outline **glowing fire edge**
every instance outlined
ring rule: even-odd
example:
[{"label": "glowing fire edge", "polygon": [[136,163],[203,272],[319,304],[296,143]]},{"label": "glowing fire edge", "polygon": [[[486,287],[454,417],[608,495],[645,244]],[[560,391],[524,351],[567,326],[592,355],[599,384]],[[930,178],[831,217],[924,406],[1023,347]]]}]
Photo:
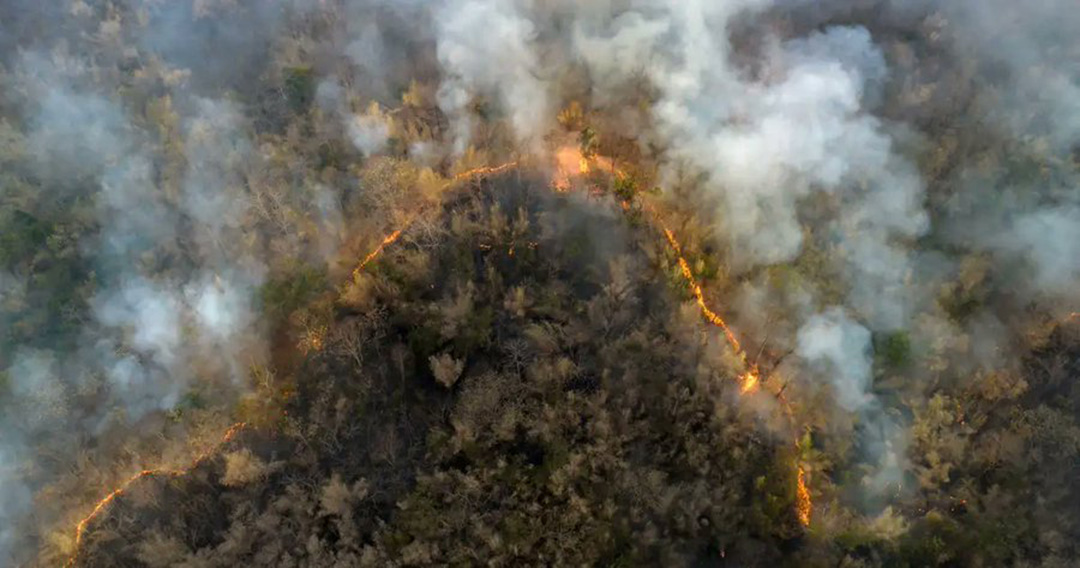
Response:
[{"label": "glowing fire edge", "polygon": [[[177,477],[187,474],[208,459],[230,441],[238,432],[246,427],[247,423],[236,423],[228,429],[219,442],[199,455],[187,468],[172,470],[163,468],[142,470],[129,478],[118,488],[99,500],[91,512],[76,525],[74,552],[65,565],[69,567],[76,563],[86,529],[90,523],[135,482],[143,478],[165,475]],[[672,231],[660,224],[671,247],[676,254],[682,275],[689,283],[697,305],[707,321],[720,328],[740,360],[750,368],[740,378],[741,383],[740,394],[756,392],[760,382],[758,369],[749,363],[738,339],[724,320],[707,306],[701,286],[697,282]],[[797,467],[797,499],[796,506],[800,524],[809,526],[812,509],[812,501],[805,479],[805,469],[800,463]],[[497,166],[475,168],[454,176],[453,181],[459,181],[477,176],[495,175],[517,167],[518,162],[514,161]],[[405,228],[395,230],[384,238],[381,242],[359,265],[353,272],[354,277],[383,252],[385,248],[397,241]],[[579,167],[582,174],[590,171],[588,159],[582,156]],[[792,410],[784,397],[779,398],[790,416]]]}]

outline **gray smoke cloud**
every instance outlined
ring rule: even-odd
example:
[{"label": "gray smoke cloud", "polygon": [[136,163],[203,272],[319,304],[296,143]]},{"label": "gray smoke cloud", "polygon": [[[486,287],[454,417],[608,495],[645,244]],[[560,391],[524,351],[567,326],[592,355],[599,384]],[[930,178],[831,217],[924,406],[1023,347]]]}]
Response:
[{"label": "gray smoke cloud", "polygon": [[[0,44],[7,69],[0,110],[16,109],[25,139],[4,135],[4,144],[29,155],[30,174],[59,199],[86,199],[100,238],[77,244],[97,273],[88,313],[75,346],[11,345],[5,374],[12,396],[0,421],[0,559],[12,557],[19,520],[32,509],[34,449],[44,437],[57,436],[55,422],[104,435],[118,407],[132,420],[172,407],[200,376],[240,383],[245,365],[262,347],[252,296],[268,271],[263,260],[241,244],[254,216],[247,173],[263,164],[246,108],[285,98],[259,92],[263,80],[307,53],[319,79],[314,104],[339,118],[344,139],[366,156],[388,150],[392,130],[384,119],[359,113],[350,104],[378,100],[390,106],[413,76],[438,84],[436,102],[449,122],[448,140],[419,143],[410,152],[435,165],[445,141],[459,154],[477,139],[477,113],[503,118],[522,149],[538,151],[565,97],[560,79],[568,69],[584,70],[590,102],[599,107],[624,104],[628,84],[648,83],[647,119],[619,125],[645,149],[657,148],[664,185],[686,171],[700,175],[700,212],[737,276],[800,261],[811,247],[825,251],[833,293],[802,282],[779,348],[794,348],[806,377],[817,378],[837,395],[838,411],[859,415],[877,471],[868,485],[873,491],[898,482],[904,463],[903,426],[874,391],[874,336],[911,330],[915,356],[951,358],[961,372],[999,364],[1010,337],[1007,308],[982,305],[965,321],[953,322],[937,303],[938,288],[966,270],[952,251],[917,251],[923,240],[990,257],[990,283],[1003,295],[1034,302],[1057,315],[1080,306],[1080,203],[1072,161],[1080,136],[1080,14],[1070,0],[1005,0],[809,2],[805,0],[547,0],[351,0],[331,4],[313,0],[126,2],[111,14],[88,0],[60,8],[26,0],[0,0]],[[930,195],[915,160],[926,151],[921,131],[936,128],[927,115],[969,111],[948,106],[953,86],[967,80],[984,90],[971,113],[987,134],[1018,139],[1016,154],[1034,147],[1054,156],[1050,174],[1016,179],[1008,165],[960,164],[945,196]],[[109,85],[173,96],[184,160],[169,165],[152,149],[162,141]],[[345,225],[335,188],[304,181],[280,199],[303,204],[327,235],[340,233]],[[282,48],[281,26],[315,10],[330,10],[345,22],[326,37]],[[775,298],[753,283],[746,285],[735,322],[742,329],[764,329],[759,317]],[[21,305],[35,291],[23,274],[0,271],[0,304]],[[102,48],[110,64],[97,69],[76,53],[86,37]],[[162,67],[169,80],[130,80],[124,67]],[[99,388],[105,393],[86,413],[71,413],[73,403]],[[317,248],[328,259],[339,239],[320,236]],[[898,98],[926,101],[913,110],[896,111]],[[924,208],[929,199],[940,205],[932,218]]]},{"label": "gray smoke cloud", "polygon": [[[786,0],[575,2],[492,2],[484,0],[448,0],[426,4],[432,24],[415,32],[433,40],[441,74],[438,104],[450,120],[455,150],[462,152],[473,138],[476,96],[486,99],[527,147],[549,130],[554,109],[565,102],[558,76],[578,65],[587,71],[590,101],[598,106],[623,104],[623,89],[644,80],[652,89],[648,124],[635,123],[627,132],[645,147],[661,147],[661,182],[672,182],[687,170],[702,174],[701,201],[716,206],[705,218],[731,255],[725,259],[737,275],[800,261],[810,247],[826,251],[827,270],[839,280],[831,293],[805,285],[786,340],[805,363],[808,375],[824,377],[837,394],[841,411],[859,414],[880,470],[873,488],[899,481],[903,464],[903,426],[873,393],[874,336],[919,331],[912,352],[927,358],[951,357],[959,370],[997,365],[1009,337],[993,307],[985,307],[965,322],[953,322],[938,303],[940,287],[961,272],[953,253],[919,250],[918,242],[934,238],[972,252],[989,252],[1001,270],[997,286],[1033,297],[1055,312],[1055,302],[1080,300],[1070,284],[1080,275],[1074,243],[1080,226],[1072,176],[1063,182],[1017,184],[1003,175],[958,170],[959,189],[930,220],[927,186],[915,163],[926,150],[921,119],[945,112],[965,57],[976,57],[985,68],[967,69],[997,92],[986,108],[988,123],[1013,136],[1036,136],[1057,153],[1069,152],[1077,141],[1077,47],[1066,31],[1075,28],[1076,17],[1063,0],[1043,0],[1030,7],[1004,3],[867,0],[853,3]],[[375,60],[383,58],[377,34],[367,29],[358,41]],[[900,100],[926,100],[925,110],[895,111]],[[739,314],[747,328],[762,329],[751,313],[768,310],[743,308]],[[912,49],[903,34],[921,33],[924,50]],[[742,302],[745,307],[771,295],[749,293]],[[967,348],[949,342],[958,334],[970,338]],[[984,198],[986,190],[1003,197],[992,203]],[[865,24],[829,25],[835,19]]]},{"label": "gray smoke cloud", "polygon": [[1044,136],[1055,149],[1069,151],[1080,141],[1080,45],[1074,39],[1075,28],[1080,22],[1074,3],[1064,0],[1038,0],[1021,4],[1000,0],[982,1],[962,0],[955,2],[940,2],[939,9],[955,31],[953,40],[961,54],[978,56],[988,68],[984,72],[999,96],[993,112],[996,119],[1020,136]]},{"label": "gray smoke cloud", "polygon": [[475,94],[492,97],[500,110],[507,115],[516,135],[523,144],[537,148],[544,130],[550,122],[552,106],[548,90],[540,76],[541,70],[533,43],[539,33],[534,23],[511,2],[495,0],[461,0],[442,3],[435,11],[438,58],[445,76],[438,93],[439,106],[452,120],[454,148],[457,153],[463,152],[471,140],[473,120],[468,108]]},{"label": "gray smoke cloud", "polygon": [[[752,67],[739,58],[728,34],[740,19],[762,14],[774,4],[757,1],[712,3],[645,1],[598,26],[583,23],[575,29],[575,44],[600,84],[615,88],[642,73],[661,93],[652,110],[656,128],[675,166],[689,165],[705,174],[704,191],[720,198],[712,219],[722,239],[731,243],[733,268],[744,271],[794,261],[804,252],[807,227],[826,237],[834,270],[845,277],[845,308],[835,307],[796,323],[795,350],[810,368],[805,375],[822,377],[830,383],[841,410],[858,414],[866,432],[865,444],[875,471],[867,487],[875,492],[900,479],[903,463],[903,429],[885,413],[872,391],[873,333],[907,328],[921,298],[908,286],[913,268],[909,244],[931,229],[923,204],[925,187],[912,161],[897,150],[899,132],[873,113],[883,100],[889,69],[883,53],[866,27],[835,25],[796,39],[767,37]],[[834,216],[805,215],[806,204],[825,199],[837,205]]]},{"label": "gray smoke cloud", "polygon": [[348,123],[348,129],[349,135],[355,147],[362,152],[366,157],[383,150],[390,138],[390,126],[384,117],[369,115],[353,115]]},{"label": "gray smoke cloud", "polygon": [[22,473],[18,470],[18,466],[25,458],[27,450],[5,434],[0,440],[0,490],[0,558],[11,558],[14,554],[13,550],[19,540],[20,522],[25,512],[31,509],[33,504],[32,490],[24,481]]},{"label": "gray smoke cloud", "polygon": [[874,401],[870,392],[872,357],[871,334],[865,327],[849,319],[842,309],[834,307],[823,313],[811,317],[800,330],[797,337],[798,354],[813,366],[833,383],[838,402],[844,408],[853,412],[863,410]]},{"label": "gray smoke cloud", "polygon": [[[86,84],[82,66],[65,59],[28,53],[17,68],[31,102],[26,107],[28,166],[58,202],[82,202],[81,214],[100,229],[94,237],[83,237],[71,250],[91,265],[96,275],[80,331],[64,343],[54,345],[46,335],[33,346],[4,346],[11,355],[3,372],[6,391],[0,421],[0,526],[0,557],[6,565],[24,562],[32,536],[29,515],[55,515],[56,511],[34,511],[31,496],[72,464],[38,461],[47,447],[49,455],[77,455],[82,436],[122,437],[151,413],[175,409],[197,380],[210,383],[226,398],[245,388],[247,366],[263,357],[262,334],[255,316],[254,294],[265,273],[262,262],[240,245],[249,210],[243,173],[253,156],[242,114],[233,103],[196,98],[181,120],[186,166],[173,190],[164,186],[159,158],[143,149],[151,146],[153,133],[137,128],[122,105]],[[2,303],[14,310],[26,301],[26,284],[16,274],[4,274]]]},{"label": "gray smoke cloud", "polygon": [[28,143],[28,150],[38,161],[38,172],[54,180],[76,180],[97,173],[109,162],[119,158],[127,149],[123,132],[124,124],[123,118],[116,108],[103,98],[90,94],[78,94],[63,90],[50,90],[45,95],[40,112],[35,119]]},{"label": "gray smoke cloud", "polygon": [[976,77],[989,93],[984,104],[986,121],[1004,135],[1020,141],[1012,150],[1018,154],[1036,151],[1057,160],[1043,167],[1050,171],[1018,177],[1013,169],[1003,165],[993,168],[966,168],[963,173],[963,192],[950,200],[950,242],[993,253],[1010,275],[1005,285],[1040,304],[1059,316],[1073,310],[1080,298],[1075,282],[1080,275],[1080,263],[1075,244],[1080,231],[1080,201],[1075,190],[1078,181],[1074,168],[1070,169],[1080,147],[1080,45],[1073,32],[1080,23],[1080,16],[1068,0],[1041,0],[1020,5],[995,0],[991,2],[936,2],[942,26],[950,30],[947,37],[958,58],[981,62]]},{"label": "gray smoke cloud", "polygon": [[866,487],[878,493],[901,482],[907,462],[904,452],[906,441],[903,426],[885,410],[881,401],[872,390],[873,349],[871,331],[860,323],[849,318],[842,308],[833,307],[811,317],[799,329],[796,340],[796,353],[809,365],[807,371],[823,378],[831,384],[838,404],[841,408],[858,416],[863,426],[862,443],[873,461],[870,474],[864,479]]},{"label": "gray smoke cloud", "polygon": [[707,4],[652,2],[648,11],[622,13],[605,33],[579,27],[575,38],[583,57],[603,82],[616,85],[643,71],[663,93],[653,112],[672,156],[707,173],[707,188],[722,197],[716,216],[733,245],[734,261],[743,269],[792,261],[803,249],[805,219],[798,212],[803,201],[826,194],[842,203],[845,213],[827,224],[843,252],[843,267],[853,283],[853,305],[877,328],[900,328],[909,315],[902,283],[909,269],[906,249],[895,241],[920,237],[929,227],[922,205],[924,188],[915,168],[894,150],[895,143],[885,124],[868,111],[879,101],[887,70],[883,55],[865,28],[836,26],[800,39],[772,42],[764,55],[762,78],[754,78],[736,65],[726,31],[734,17],[766,8],[765,2]]},{"label": "gray smoke cloud", "polygon": [[1075,285],[1080,279],[1080,208],[1073,204],[1065,204],[1056,208],[1042,208],[1019,216],[1009,231],[993,240],[998,248],[1016,259],[1025,259],[1030,265],[1030,271],[1023,272],[1025,289],[1053,298],[1068,298],[1074,300],[1080,297]]}]

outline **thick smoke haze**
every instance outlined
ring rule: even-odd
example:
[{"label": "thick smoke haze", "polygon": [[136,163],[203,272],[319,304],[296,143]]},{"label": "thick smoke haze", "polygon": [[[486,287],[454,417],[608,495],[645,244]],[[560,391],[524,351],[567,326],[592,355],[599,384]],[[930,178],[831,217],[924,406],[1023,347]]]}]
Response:
[{"label": "thick smoke haze", "polygon": [[[561,69],[584,65],[591,80],[590,98],[598,105],[619,105],[619,89],[644,78],[655,89],[648,126],[633,134],[641,142],[662,145],[661,180],[674,181],[686,167],[703,174],[702,196],[718,208],[704,219],[731,251],[730,267],[742,273],[799,260],[810,244],[830,250],[831,272],[841,279],[843,308],[826,306],[837,299],[816,298],[819,310],[804,311],[795,348],[811,375],[830,379],[844,411],[862,413],[869,440],[892,483],[902,467],[903,427],[882,410],[872,391],[873,338],[917,328],[942,334],[918,337],[914,352],[928,356],[955,335],[970,338],[969,348],[951,353],[959,368],[990,368],[1001,363],[1012,341],[999,322],[1015,315],[986,307],[963,329],[957,329],[939,303],[940,288],[961,269],[948,254],[914,251],[917,241],[940,240],[991,253],[998,264],[995,285],[1058,314],[1077,303],[1075,234],[1079,230],[1074,176],[1049,180],[1041,187],[1018,187],[1001,173],[958,170],[958,187],[941,216],[928,214],[926,184],[917,166],[928,150],[919,131],[927,124],[898,122],[887,108],[913,84],[932,96],[947,89],[946,74],[962,72],[939,63],[976,56],[986,68],[963,70],[972,82],[987,81],[999,95],[982,102],[988,132],[1031,137],[1066,160],[1076,146],[1076,70],[1052,60],[1074,61],[1075,43],[1065,38],[1072,12],[1061,2],[1041,2],[1032,9],[1010,5],[997,11],[981,3],[864,3],[846,8],[856,17],[878,14],[861,25],[821,26],[795,38],[782,32],[784,14],[826,19],[845,13],[840,3],[728,2],[654,2],[554,4],[504,3],[483,11],[483,2],[450,3],[435,32],[444,78],[439,103],[454,122],[458,150],[468,138],[467,101],[474,95],[491,93],[521,140],[534,139],[561,95],[556,77]],[[933,66],[896,58],[896,31],[904,26],[927,30],[937,52]],[[753,48],[736,46],[732,33],[759,18]],[[469,30],[486,29],[480,46],[463,41]],[[569,41],[571,49],[549,47]]]},{"label": "thick smoke haze", "polygon": [[536,147],[552,116],[552,102],[548,100],[548,90],[539,75],[545,71],[539,67],[536,49],[537,29],[527,14],[519,12],[514,3],[495,0],[474,0],[461,2],[448,2],[435,11],[438,57],[445,77],[437,95],[440,106],[452,121],[455,152],[460,153],[466,149],[472,128],[472,120],[468,107],[473,96],[480,95],[492,96],[504,111],[521,142]]},{"label": "thick smoke haze", "polygon": [[809,363],[820,368],[821,373],[833,382],[838,404],[849,411],[860,411],[872,403],[872,397],[869,393],[871,385],[871,335],[866,328],[851,320],[840,309],[834,308],[822,314],[812,317],[801,329],[798,336],[798,354]]},{"label": "thick smoke haze", "polygon": [[[3,456],[0,493],[5,495],[0,514],[0,559],[25,558],[25,528],[33,515],[30,496],[72,465],[39,456],[77,452],[83,436],[117,439],[135,435],[139,421],[176,408],[198,381],[215,383],[219,392],[234,397],[245,388],[247,369],[264,357],[263,333],[257,320],[255,292],[263,279],[263,262],[236,246],[250,212],[243,171],[255,157],[242,111],[234,102],[175,94],[185,107],[176,115],[176,144],[183,144],[184,160],[169,164],[155,148],[160,133],[142,128],[137,117],[107,90],[99,88],[89,62],[61,52],[29,51],[7,58],[7,84],[20,86],[5,93],[9,103],[21,107],[25,137],[18,141],[29,158],[26,175],[38,179],[55,203],[86,203],[84,222],[97,228],[97,237],[70,244],[50,241],[48,247],[69,247],[64,254],[78,256],[92,275],[86,311],[74,325],[81,329],[64,339],[45,334],[26,345],[4,345],[10,399],[5,399],[0,438]],[[168,35],[154,35],[163,56],[183,58],[199,45],[194,36],[172,27]],[[4,301],[16,309],[26,304],[25,286],[14,273],[5,280]],[[243,62],[214,56],[212,67],[197,69],[202,80]],[[85,14],[81,8],[71,14],[76,21]],[[4,198],[19,198],[11,191]]]},{"label": "thick smoke haze", "polygon": [[[877,496],[904,482],[908,427],[876,384],[888,340],[910,350],[898,373],[911,386],[965,379],[939,371],[949,365],[960,375],[1006,366],[1033,308],[1061,317],[1080,309],[1080,200],[1076,163],[1080,141],[1080,12],[1071,0],[807,2],[803,0],[408,0],[202,0],[45,3],[1,0],[0,32],[0,168],[8,169],[0,196],[60,235],[84,230],[94,238],[41,238],[51,262],[71,260],[85,302],[55,300],[52,321],[17,322],[9,316],[39,298],[26,267],[0,270],[0,325],[10,328],[0,349],[7,398],[0,402],[0,563],[25,563],[34,553],[38,530],[66,512],[36,510],[33,496],[73,466],[67,461],[43,457],[138,434],[139,424],[176,411],[194,391],[209,385],[221,400],[235,400],[247,392],[251,367],[268,359],[270,335],[259,299],[284,251],[330,266],[344,245],[353,210],[378,201],[359,181],[298,173],[303,167],[267,150],[269,139],[311,140],[325,133],[264,126],[295,107],[332,116],[349,151],[318,154],[323,162],[363,160],[398,151],[424,166],[441,167],[495,139],[497,154],[547,156],[560,111],[573,102],[611,121],[649,159],[664,201],[685,194],[706,241],[722,253],[726,273],[740,285],[729,305],[733,327],[761,334],[776,326],[770,350],[795,354],[781,369],[799,388],[831,392],[836,416],[857,417],[871,472],[862,480],[866,493]],[[407,120],[391,114],[414,79],[428,86],[442,126],[408,149],[395,148],[395,132]],[[970,124],[984,140],[1009,140],[1008,156],[940,165],[930,138]],[[950,315],[942,290],[969,277],[994,289],[962,322]],[[769,289],[763,272],[810,265],[829,282],[800,281],[782,293]],[[78,208],[77,227],[51,221],[58,214],[28,198]],[[273,171],[284,191],[263,190],[262,171]],[[330,30],[302,41],[291,29]],[[496,122],[513,134],[505,139],[484,125]],[[1012,166],[1035,153],[1052,159]],[[1020,167],[1037,173],[1015,180]],[[270,239],[268,225],[287,234]],[[977,148],[982,140],[954,142]],[[986,265],[971,269],[970,255]]]}]

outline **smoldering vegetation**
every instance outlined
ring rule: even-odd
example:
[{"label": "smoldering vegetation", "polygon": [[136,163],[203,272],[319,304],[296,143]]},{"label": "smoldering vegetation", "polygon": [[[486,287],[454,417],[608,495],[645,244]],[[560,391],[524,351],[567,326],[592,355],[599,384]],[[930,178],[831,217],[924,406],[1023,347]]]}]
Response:
[{"label": "smoldering vegetation", "polygon": [[[1066,0],[852,0],[595,0],[120,0],[0,1],[0,561],[15,566],[584,564],[621,565],[1068,566],[1078,559],[1074,463],[1080,450],[1075,388],[1080,340],[1080,43],[1074,36],[1080,16]],[[740,349],[702,319],[698,298],[734,329]],[[796,515],[804,483],[814,507],[807,527]],[[760,385],[741,393],[738,378],[761,370]],[[683,267],[704,292],[688,289]],[[218,443],[239,422],[243,433]]]}]

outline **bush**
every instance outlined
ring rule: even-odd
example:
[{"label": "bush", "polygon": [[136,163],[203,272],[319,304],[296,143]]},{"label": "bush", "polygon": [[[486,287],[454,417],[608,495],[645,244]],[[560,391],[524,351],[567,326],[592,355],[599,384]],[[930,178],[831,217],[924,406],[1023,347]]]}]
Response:
[{"label": "bush", "polygon": [[891,368],[901,368],[907,365],[910,361],[910,338],[907,331],[897,331],[888,334],[881,338],[877,349],[882,363]]},{"label": "bush", "polygon": [[286,317],[298,308],[307,304],[317,295],[327,289],[327,276],[324,268],[315,267],[308,265],[300,265],[288,268],[284,274],[272,278],[263,285],[260,291],[260,296],[264,312],[274,318],[281,318]]},{"label": "bush", "polygon": [[304,112],[309,108],[314,98],[316,87],[314,72],[309,66],[285,68],[284,86],[285,96],[290,109],[294,112]]}]

